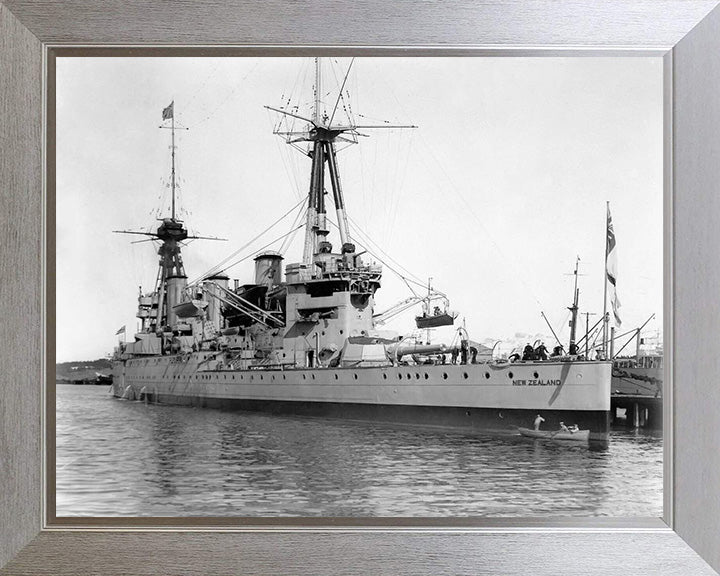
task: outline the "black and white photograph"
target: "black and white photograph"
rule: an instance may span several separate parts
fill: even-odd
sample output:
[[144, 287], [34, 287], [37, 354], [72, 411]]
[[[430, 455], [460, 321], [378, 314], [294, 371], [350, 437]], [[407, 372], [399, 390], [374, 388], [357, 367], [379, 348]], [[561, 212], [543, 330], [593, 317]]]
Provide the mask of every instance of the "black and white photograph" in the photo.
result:
[[416, 518], [661, 517], [663, 512], [663, 65], [660, 57], [337, 57], [59, 57], [56, 62], [55, 511], [57, 517]]

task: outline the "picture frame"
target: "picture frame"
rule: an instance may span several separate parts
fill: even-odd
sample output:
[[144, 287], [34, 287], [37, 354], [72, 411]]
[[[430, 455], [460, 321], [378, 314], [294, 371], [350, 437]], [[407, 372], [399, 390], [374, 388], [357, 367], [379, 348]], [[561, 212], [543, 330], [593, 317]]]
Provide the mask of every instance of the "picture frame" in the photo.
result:
[[[720, 236], [712, 218], [719, 204], [720, 165], [713, 159], [720, 132], [720, 12], [715, 1], [616, 2], [599, 5], [588, 0], [574, 3], [499, 1], [484, 4], [463, 0], [450, 6], [434, 2], [369, 3], [335, 2], [331, 13], [319, 0], [303, 4], [206, 2], [125, 2], [70, 0], [38, 4], [28, 0], [0, 0], [0, 79], [0, 129], [3, 148], [0, 164], [0, 276], [2, 280], [2, 396], [0, 406], [0, 574], [171, 573], [363, 573], [452, 573], [523, 574], [531, 564], [534, 574], [580, 573], [713, 574], [720, 566], [717, 536], [720, 531], [720, 454], [715, 443], [720, 429], [720, 390], [712, 384], [718, 371], [719, 345], [714, 334], [720, 311], [714, 300], [720, 281], [720, 266], [713, 249]], [[54, 266], [54, 254], [45, 250], [44, 240], [53, 236], [53, 215], [46, 212], [43, 192], [53, 179], [54, 142], [46, 136], [53, 120], [46, 116], [46, 79], [53, 49], [82, 47], [98, 54], [108, 45], [169, 47], [233, 46], [247, 53], [355, 53], [436, 54], [439, 50], [468, 55], [653, 55], [665, 59], [665, 342], [671, 353], [665, 368], [665, 446], [666, 470], [664, 520], [587, 519], [550, 522], [536, 519], [509, 521], [336, 523], [331, 519], [305, 524], [241, 526], [135, 521], [131, 525], [84, 522], [62, 527], [49, 521], [45, 483], [50, 449], [44, 441], [44, 429], [54, 426], [54, 410], [45, 401], [46, 361], [54, 348], [54, 335], [45, 322], [53, 317], [52, 298], [46, 300], [45, 279]]]

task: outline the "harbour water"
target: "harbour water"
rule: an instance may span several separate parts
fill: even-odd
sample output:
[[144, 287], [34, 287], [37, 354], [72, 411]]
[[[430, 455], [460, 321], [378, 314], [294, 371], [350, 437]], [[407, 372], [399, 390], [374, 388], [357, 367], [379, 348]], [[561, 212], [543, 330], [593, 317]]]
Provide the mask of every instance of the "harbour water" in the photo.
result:
[[56, 442], [57, 516], [185, 516], [468, 517], [552, 517], [567, 516], [658, 517], [662, 515], [662, 436], [646, 432], [613, 430], [608, 447], [597, 448], [516, 437], [480, 436], [358, 423], [147, 404], [113, 399], [106, 386], [58, 385]]

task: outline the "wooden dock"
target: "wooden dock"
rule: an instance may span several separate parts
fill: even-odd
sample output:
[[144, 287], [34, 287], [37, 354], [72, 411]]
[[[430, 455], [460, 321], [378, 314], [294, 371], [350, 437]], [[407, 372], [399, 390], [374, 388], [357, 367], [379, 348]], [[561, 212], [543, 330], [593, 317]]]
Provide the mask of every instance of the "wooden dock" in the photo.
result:
[[641, 428], [654, 429], [658, 430], [662, 428], [663, 412], [662, 408], [663, 402], [662, 395], [627, 394], [621, 394], [615, 393], [611, 395], [611, 404], [612, 424], [618, 426], [624, 423], [631, 428]]

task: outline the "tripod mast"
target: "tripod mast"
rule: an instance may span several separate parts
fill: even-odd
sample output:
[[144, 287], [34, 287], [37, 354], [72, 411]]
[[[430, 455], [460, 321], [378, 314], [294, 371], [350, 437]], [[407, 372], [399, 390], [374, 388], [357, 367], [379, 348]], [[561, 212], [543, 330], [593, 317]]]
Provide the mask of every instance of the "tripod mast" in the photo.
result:
[[343, 93], [354, 59], [350, 63], [339, 90], [335, 104], [329, 116], [322, 106], [322, 70], [320, 58], [315, 58], [314, 108], [309, 119], [292, 111], [266, 106], [264, 107], [288, 117], [303, 120], [309, 124], [305, 130], [297, 131], [293, 130], [285, 131], [275, 130], [275, 134], [283, 136], [290, 145], [305, 141], [311, 143], [311, 149], [305, 153], [312, 159], [303, 261], [308, 268], [312, 268], [314, 254], [332, 251], [332, 245], [326, 240], [329, 233], [327, 225], [325, 199], [325, 167], [327, 163], [335, 208], [341, 245], [341, 254], [352, 254], [356, 251], [350, 236], [337, 158], [336, 142], [357, 143], [358, 129], [395, 128], [417, 128], [413, 125], [392, 125], [388, 124], [361, 126], [350, 123], [346, 125], [332, 124], [338, 107], [343, 98]]

